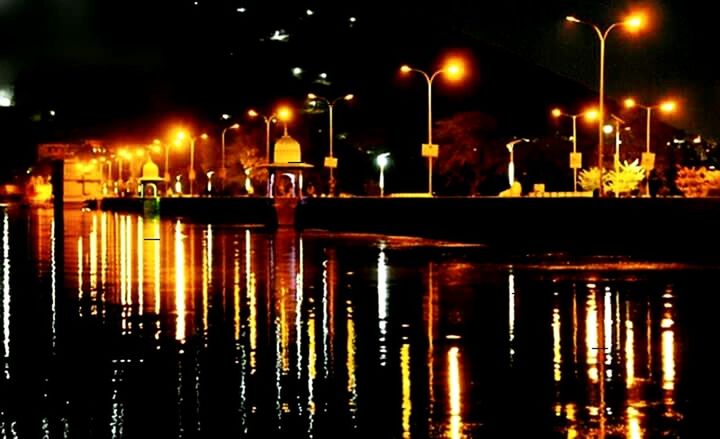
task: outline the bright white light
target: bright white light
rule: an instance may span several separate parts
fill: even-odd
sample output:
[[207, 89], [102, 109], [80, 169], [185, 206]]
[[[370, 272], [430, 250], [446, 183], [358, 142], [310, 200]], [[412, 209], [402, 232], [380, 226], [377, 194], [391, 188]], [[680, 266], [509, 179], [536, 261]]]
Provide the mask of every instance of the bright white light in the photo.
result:
[[294, 67], [292, 70], [292, 74], [297, 77], [299, 77], [303, 72], [302, 68], [298, 67]]
[[277, 41], [286, 42], [289, 38], [289, 34], [284, 31], [286, 30], [281, 29], [275, 31], [271, 37], [270, 35], [270, 40]]
[[388, 163], [388, 159], [389, 153], [383, 153], [378, 156], [376, 160], [378, 166], [382, 168], [386, 167]]
[[352, 16], [354, 17], [350, 17], [349, 20], [351, 23], [355, 23], [357, 21], [356, 17]]
[[237, 8], [237, 12], [242, 13], [246, 12], [246, 8], [242, 7], [238, 7], [240, 8]]
[[53, 110], [50, 110], [49, 112], [50, 116], [55, 116], [56, 114], [57, 113]]
[[308, 9], [307, 8], [306, 13], [308, 16], [312, 16], [314, 13], [314, 11], [310, 9]]
[[603, 130], [605, 134], [609, 134], [613, 132], [613, 126], [611, 125], [605, 125], [603, 128]]
[[197, 7], [198, 3], [197, 0], [196, 2], [195, 0], [194, 5], [196, 5]]
[[321, 73], [320, 73], [319, 77], [323, 79], [326, 79], [328, 75], [326, 74], [328, 73], [323, 73], [325, 72]]
[[0, 107], [8, 107], [12, 106], [12, 91], [7, 89], [0, 89]]

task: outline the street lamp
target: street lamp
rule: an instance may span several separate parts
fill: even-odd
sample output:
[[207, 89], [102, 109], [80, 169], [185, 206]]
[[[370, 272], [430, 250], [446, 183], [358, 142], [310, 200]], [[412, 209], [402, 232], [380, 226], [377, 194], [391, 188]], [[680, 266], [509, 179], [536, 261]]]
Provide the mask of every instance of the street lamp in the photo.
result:
[[568, 114], [563, 112], [558, 108], [552, 109], [552, 115], [557, 118], [560, 117], [568, 117], [572, 119], [572, 140], [573, 150], [570, 156], [570, 166], [573, 170], [573, 192], [577, 192], [577, 170], [582, 167], [582, 154], [577, 152], [577, 117], [584, 117], [588, 120], [596, 120], [598, 111], [593, 109], [577, 114]]
[[424, 71], [405, 65], [400, 68], [402, 73], [416, 72], [421, 74], [426, 80], [428, 88], [427, 98], [428, 97], [427, 113], [428, 117], [428, 131], [427, 144], [422, 145], [422, 156], [428, 157], [428, 194], [432, 197], [432, 161], [433, 157], [438, 157], [438, 145], [432, 144], [432, 83], [436, 76], [443, 72], [451, 79], [458, 79], [462, 77], [463, 73], [463, 67], [459, 60], [453, 60], [443, 68], [429, 75]]
[[329, 195], [333, 196], [335, 192], [335, 187], [334, 170], [337, 166], [337, 159], [333, 157], [333, 108], [336, 103], [341, 100], [348, 101], [352, 100], [355, 96], [352, 94], [347, 94], [331, 101], [324, 97], [319, 96], [313, 93], [309, 93], [308, 98], [314, 101], [324, 101], [328, 107], [329, 115], [329, 156], [325, 158], [324, 165], [329, 168], [330, 172], [328, 186], [329, 184]]
[[[604, 75], [605, 53], [605, 42], [610, 31], [616, 27], [621, 26], [625, 26], [631, 30], [637, 30], [643, 26], [644, 20], [642, 16], [638, 15], [633, 15], [622, 21], [613, 23], [603, 31], [595, 24], [581, 20], [573, 16], [567, 16], [566, 20], [570, 22], [584, 24], [593, 28], [599, 38], [600, 44], [599, 102], [598, 109], [598, 117], [600, 122], [598, 125], [598, 166], [600, 173], [600, 178], [602, 182], [603, 162], [603, 146], [604, 142], [603, 133], [604, 109]], [[600, 184], [600, 195], [603, 195], [603, 188]]]
[[[194, 182], [196, 178], [196, 174], [194, 166], [194, 159], [195, 143], [198, 137], [198, 136], [188, 136], [190, 145], [190, 163], [188, 172], [189, 188], [189, 193], [191, 197], [193, 193]], [[181, 140], [185, 137], [185, 133], [181, 131], [178, 135], [178, 139]], [[207, 139], [208, 135], [204, 133], [199, 136], [201, 139]]]
[[376, 162], [380, 170], [379, 180], [380, 196], [384, 198], [384, 169], [387, 165], [389, 161], [388, 158], [390, 154], [389, 152], [377, 155]]
[[[620, 135], [620, 125], [625, 123], [625, 121], [616, 116], [612, 114], [610, 116], [613, 120], [615, 124], [614, 130], [615, 132], [615, 146], [614, 163], [614, 167], [616, 171], [619, 169], [620, 163], [620, 142], [621, 144]], [[610, 125], [606, 125], [603, 129], [605, 133], [609, 134], [613, 132], [613, 127]]]
[[676, 107], [676, 103], [673, 101], [667, 101], [654, 105], [647, 106], [639, 104], [632, 98], [629, 98], [624, 101], [625, 108], [629, 108], [638, 107], [646, 110], [646, 150], [644, 155], [643, 153], [642, 164], [648, 174], [653, 167], [654, 169], [654, 163], [655, 155], [650, 153], [651, 115], [653, 109], [658, 109], [665, 113], [670, 113], [675, 111]]
[[256, 110], [252, 109], [248, 110], [248, 115], [253, 118], [262, 117], [266, 125], [266, 162], [270, 164], [270, 124], [278, 121], [279, 120], [284, 122], [285, 135], [287, 135], [287, 121], [292, 118], [292, 113], [289, 107], [282, 106], [278, 110], [278, 111], [268, 116], [260, 114]]
[[529, 142], [529, 139], [521, 138], [522, 139], [517, 139], [510, 142], [506, 144], [506, 148], [507, 148], [510, 154], [510, 158], [508, 168], [508, 174], [509, 184], [511, 189], [515, 181], [514, 162], [514, 147], [517, 143], [524, 142]]
[[223, 129], [221, 135], [221, 166], [219, 172], [219, 176], [222, 182], [221, 187], [224, 188], [224, 184], [226, 176], [225, 157], [225, 134], [228, 129], [240, 129], [240, 124], [236, 123], [232, 125]]

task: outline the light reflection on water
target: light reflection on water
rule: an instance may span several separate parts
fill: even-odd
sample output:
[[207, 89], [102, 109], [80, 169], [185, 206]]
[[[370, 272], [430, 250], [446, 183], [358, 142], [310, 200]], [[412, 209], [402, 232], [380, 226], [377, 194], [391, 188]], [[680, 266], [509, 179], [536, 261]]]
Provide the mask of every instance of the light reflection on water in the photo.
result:
[[[560, 437], [604, 436], [638, 438], [681, 432], [687, 391], [683, 386], [683, 350], [678, 349], [683, 283], [659, 283], [647, 264], [643, 264], [644, 277], [602, 277], [583, 269], [557, 277], [538, 266], [492, 264], [479, 260], [479, 250], [373, 237], [343, 240], [342, 236], [305, 235], [286, 229], [271, 233], [226, 225], [195, 224], [120, 214], [65, 212], [63, 239], [56, 239], [51, 211], [30, 211], [25, 247], [13, 238], [20, 225], [4, 210], [2, 226], [2, 342], [4, 375], [0, 385], [0, 430], [14, 424], [18, 430], [51, 429], [60, 424], [72, 435], [86, 436], [91, 429], [116, 438], [146, 435], [190, 437], [236, 436], [257, 437], [448, 437], [511, 436], [523, 433]], [[11, 372], [38, 362], [48, 348], [55, 358], [46, 395], [66, 405], [45, 414], [43, 425], [31, 425], [38, 419], [12, 406], [19, 393], [1, 391], [8, 388], [34, 388], [46, 375], [16, 377]], [[44, 336], [29, 334], [21, 318], [35, 317], [40, 334], [47, 327], [48, 341], [17, 352], [16, 346]], [[46, 301], [20, 301], [27, 290], [23, 285], [35, 285], [48, 296]], [[27, 255], [37, 263], [17, 272]], [[73, 379], [72, 367], [83, 371], [82, 379]]]

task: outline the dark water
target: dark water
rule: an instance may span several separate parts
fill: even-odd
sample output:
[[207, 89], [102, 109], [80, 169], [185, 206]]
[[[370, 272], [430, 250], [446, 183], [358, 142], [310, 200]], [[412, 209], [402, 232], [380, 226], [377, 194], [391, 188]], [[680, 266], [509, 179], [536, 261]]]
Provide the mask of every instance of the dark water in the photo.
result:
[[110, 213], [66, 211], [63, 223], [54, 220], [52, 210], [0, 209], [2, 289], [1, 323], [0, 437], [242, 437], [335, 438], [510, 437], [690, 437], [705, 380], [700, 365], [711, 361], [699, 339], [707, 329], [696, 322], [709, 319], [707, 296], [716, 284], [717, 268], [599, 258], [580, 261], [554, 256], [500, 263], [488, 255], [487, 249], [411, 239], [354, 235], [301, 234], [291, 230], [269, 233], [236, 226], [195, 224]]

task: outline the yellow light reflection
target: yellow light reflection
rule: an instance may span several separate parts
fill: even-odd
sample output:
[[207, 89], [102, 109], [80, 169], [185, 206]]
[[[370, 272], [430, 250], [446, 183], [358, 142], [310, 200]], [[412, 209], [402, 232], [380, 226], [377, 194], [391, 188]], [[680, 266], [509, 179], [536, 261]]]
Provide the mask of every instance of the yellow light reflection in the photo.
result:
[[77, 241], [77, 275], [78, 291], [77, 293], [79, 302], [82, 298], [83, 294], [83, 238], [79, 237]]
[[209, 256], [212, 236], [212, 230], [210, 225], [208, 224], [205, 233], [205, 238], [202, 244], [202, 301], [201, 308], [202, 320], [202, 334], [204, 346], [207, 346], [208, 316], [208, 306], [209, 282], [209, 271], [211, 271], [211, 265], [209, 260]]
[[[604, 325], [604, 352], [603, 350], [605, 364], [610, 366], [612, 361], [612, 351], [613, 347], [612, 338], [613, 333], [612, 330], [612, 307], [611, 294], [609, 290], [606, 290], [604, 297], [603, 321]], [[612, 372], [611, 368], [607, 368], [606, 373], [609, 377]]]
[[100, 239], [100, 261], [101, 265], [100, 269], [101, 271], [100, 276], [101, 284], [104, 288], [106, 284], [107, 262], [108, 251], [107, 250], [107, 224], [108, 220], [106, 212], [102, 212], [101, 216]]
[[636, 408], [632, 406], [628, 406], [626, 411], [627, 423], [627, 439], [642, 439], [642, 431], [640, 423], [640, 412]]
[[560, 382], [562, 377], [561, 368], [561, 350], [560, 327], [561, 322], [560, 317], [559, 309], [555, 306], [553, 309], [553, 320], [552, 324], [553, 340], [553, 354], [554, 374], [554, 378], [555, 382]]
[[[143, 258], [144, 247], [143, 216], [137, 216], [137, 247], [136, 251], [137, 257], [137, 269], [138, 277], [137, 281], [138, 289], [138, 313], [143, 316], [144, 310], [144, 256]], [[140, 327], [142, 327], [142, 319], [139, 319], [140, 323]]]
[[233, 306], [234, 316], [233, 320], [234, 334], [234, 340], [239, 342], [240, 338], [241, 327], [240, 310], [240, 293], [241, 289], [240, 282], [240, 259], [239, 250], [237, 247], [237, 243], [234, 243], [233, 266]]
[[400, 355], [401, 378], [402, 382], [402, 417], [403, 439], [410, 439], [410, 421], [412, 409], [411, 393], [410, 364], [410, 346], [407, 342], [401, 346]]
[[352, 304], [348, 299], [347, 306], [347, 356], [346, 365], [348, 374], [347, 381], [347, 390], [350, 396], [348, 403], [351, 416], [354, 421], [357, 411], [356, 363], [356, 338]]
[[256, 277], [252, 267], [251, 259], [252, 257], [252, 243], [250, 230], [245, 230], [245, 268], [246, 290], [249, 312], [248, 319], [250, 335], [250, 349], [251, 347], [250, 358], [251, 374], [255, 374], [256, 360], [257, 338], [257, 322]]
[[670, 309], [666, 308], [661, 324], [662, 330], [662, 388], [665, 390], [670, 391], [674, 390], [675, 382], [675, 367], [674, 344], [674, 321]]
[[461, 388], [460, 379], [461, 375], [459, 361], [459, 349], [456, 347], [451, 347], [448, 351], [447, 355], [448, 361], [448, 391], [450, 414], [450, 423], [448, 436], [453, 439], [460, 438], [462, 421], [461, 416]]
[[388, 273], [387, 260], [384, 251], [384, 244], [381, 244], [380, 250], [378, 255], [377, 270], [377, 284], [378, 306], [379, 344], [379, 358], [381, 367], [386, 365], [387, 351], [386, 341], [387, 327], [388, 303]]
[[626, 388], [631, 389], [635, 383], [635, 366], [634, 343], [634, 328], [633, 323], [630, 318], [631, 313], [630, 308], [630, 303], [626, 302], [626, 313], [625, 328], [626, 332], [625, 337], [626, 337], [625, 344], [625, 355], [626, 363], [625, 367], [626, 371]]
[[185, 293], [185, 249], [182, 223], [178, 220], [175, 226], [174, 244], [175, 246], [175, 297], [176, 319], [176, 340], [184, 343], [186, 336], [185, 317], [186, 307], [185, 302], [186, 298]]
[[308, 394], [307, 407], [309, 415], [309, 421], [308, 432], [311, 433], [316, 407], [314, 391], [314, 382], [317, 375], [316, 364], [317, 358], [317, 354], [315, 338], [316, 329], [315, 328], [315, 314], [313, 310], [309, 314], [307, 325], [308, 347], [308, 375], [307, 384]]
[[512, 364], [514, 357], [515, 352], [514, 349], [515, 327], [515, 301], [516, 303], [515, 294], [516, 296], [515, 290], [514, 275], [511, 268], [508, 275], [508, 286], [509, 308], [509, 345], [510, 363]]
[[97, 238], [98, 221], [97, 214], [92, 214], [92, 228], [89, 237], [89, 269], [90, 271], [89, 276], [90, 286], [91, 308], [91, 315], [97, 315], [97, 265], [98, 254], [97, 256], [98, 245]]
[[567, 439], [576, 439], [579, 435], [576, 414], [576, 405], [573, 403], [569, 403], [565, 405], [566, 418], [568, 423]]
[[594, 290], [588, 293], [586, 308], [587, 309], [586, 326], [586, 361], [588, 368], [588, 378], [594, 383], [598, 383], [598, 370], [597, 366], [598, 358], [598, 341], [599, 343], [597, 326], [598, 322], [598, 313]]
[[[3, 296], [2, 300], [3, 330], [3, 355], [5, 359], [5, 375], [9, 380], [9, 362], [6, 360], [10, 358], [10, 303], [10, 257], [9, 253], [10, 249], [10, 236], [8, 212], [5, 209], [3, 219], [3, 231], [2, 235], [3, 255], [2, 286]], [[54, 243], [51, 252], [52, 250], [54, 256]]]

